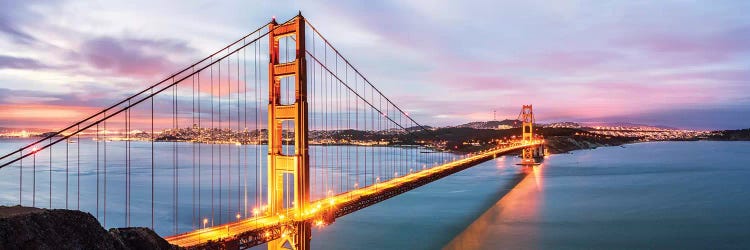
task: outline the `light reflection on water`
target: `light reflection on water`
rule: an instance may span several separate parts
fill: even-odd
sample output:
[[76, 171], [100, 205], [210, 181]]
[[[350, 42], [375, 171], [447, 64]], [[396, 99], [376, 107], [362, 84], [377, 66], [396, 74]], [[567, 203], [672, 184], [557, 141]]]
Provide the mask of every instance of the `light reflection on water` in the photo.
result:
[[[545, 160], [544, 166], [525, 173], [515, 164], [519, 159], [508, 156], [484, 163], [341, 218], [330, 226], [314, 229], [312, 243], [313, 249], [437, 249], [444, 247], [451, 249], [599, 249], [620, 248], [633, 249], [654, 248], [703, 249], [707, 248], [750, 249], [750, 183], [750, 159], [750, 142], [672, 142], [668, 143], [648, 143], [580, 151], [571, 154], [555, 155]], [[17, 168], [2, 169], [0, 199], [10, 204], [17, 203]], [[93, 213], [95, 191], [83, 189], [81, 205]], [[82, 183], [95, 182], [95, 175], [91, 170], [91, 160], [86, 160], [88, 166], [83, 168]], [[133, 211], [148, 213], [147, 200], [134, 201]], [[37, 201], [46, 206], [46, 189], [42, 184]], [[169, 184], [172, 169], [166, 166], [162, 179]], [[192, 205], [185, 203], [181, 215], [190, 216]], [[168, 214], [157, 214], [157, 219], [170, 223], [172, 219]], [[167, 235], [171, 230], [169, 226], [156, 229]], [[37, 181], [47, 183], [46, 174], [40, 174]], [[64, 169], [54, 167], [53, 175], [64, 173]], [[167, 199], [156, 206], [172, 207]], [[121, 215], [113, 210], [113, 225]], [[156, 196], [171, 197], [167, 189]], [[189, 216], [181, 228], [190, 229]], [[150, 173], [142, 168], [136, 166], [136, 173]], [[169, 159], [171, 146], [167, 145], [165, 158]], [[53, 204], [64, 204], [57, 195]], [[24, 196], [28, 197], [29, 188], [24, 188]], [[186, 196], [180, 203], [192, 201]], [[23, 176], [27, 186], [29, 174]], [[180, 194], [189, 194], [191, 190], [183, 190]], [[14, 148], [3, 141], [3, 147]], [[123, 198], [116, 194], [115, 200]]]
[[[750, 142], [659, 142], [600, 148], [553, 156], [545, 160], [544, 166], [516, 181], [520, 169], [512, 164], [518, 160], [514, 156], [487, 162], [339, 219], [333, 225], [314, 231], [312, 243], [314, 249], [477, 249], [750, 249], [750, 168]], [[508, 191], [514, 181], [520, 183]]]
[[[489, 245], [496, 245], [502, 242], [504, 247], [511, 248], [534, 248], [535, 237], [538, 233], [538, 228], [529, 225], [529, 221], [538, 221], [540, 207], [543, 200], [543, 180], [542, 175], [543, 165], [533, 167], [524, 167], [519, 174], [523, 178], [513, 188], [496, 203], [450, 242], [444, 249], [480, 249]], [[525, 242], [518, 242], [520, 238]]]
[[[547, 160], [540, 172], [529, 176], [447, 245], [446, 249], [715, 249], [749, 249], [750, 243], [750, 190], [750, 159], [750, 142], [659, 142], [578, 151], [572, 154], [556, 155]], [[534, 187], [534, 181], [539, 181], [539, 188]]]

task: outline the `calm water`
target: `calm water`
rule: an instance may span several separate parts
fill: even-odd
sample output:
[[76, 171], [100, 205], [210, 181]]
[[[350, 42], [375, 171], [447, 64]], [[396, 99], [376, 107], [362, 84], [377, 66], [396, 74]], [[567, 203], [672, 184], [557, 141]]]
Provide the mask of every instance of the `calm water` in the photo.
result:
[[[314, 229], [312, 244], [315, 249], [559, 249], [725, 248], [750, 248], [750, 159], [750, 142], [670, 142], [666, 143], [647, 143], [580, 151], [549, 157], [541, 167], [524, 169], [515, 165], [519, 160], [514, 157], [500, 157], [339, 219], [332, 225]], [[200, 191], [203, 201], [193, 214], [191, 165], [178, 168], [180, 187], [178, 230], [188, 230], [195, 226], [195, 218], [204, 218], [210, 214], [210, 146], [204, 145], [201, 151]], [[164, 236], [174, 233], [172, 145], [167, 143], [156, 145], [156, 230]], [[109, 160], [107, 227], [121, 226], [125, 223], [121, 203], [124, 198], [121, 166], [116, 162], [124, 156], [111, 154]], [[81, 209], [96, 215], [96, 160], [94, 154], [82, 154], [81, 187]], [[214, 204], [217, 218], [220, 212], [226, 221], [237, 211], [242, 211], [244, 180], [233, 178], [231, 187], [224, 178], [223, 186], [213, 187], [224, 195], [222, 204]], [[150, 226], [150, 189], [148, 185], [133, 186], [133, 226]], [[4, 205], [18, 204], [19, 167], [14, 166], [0, 170], [0, 203]], [[37, 159], [37, 206], [49, 207], [48, 164], [41, 152]], [[60, 208], [65, 206], [65, 165], [53, 164], [53, 191], [52, 207]], [[25, 160], [23, 170], [23, 205], [31, 205], [31, 164]], [[150, 164], [134, 166], [134, 182], [150, 183]], [[75, 167], [71, 163], [68, 205], [74, 208], [77, 204]], [[249, 164], [265, 165], [265, 157], [255, 162], [252, 154], [265, 155], [264, 149], [253, 146], [241, 146], [240, 150], [250, 155]], [[150, 143], [134, 143], [133, 158], [150, 158]], [[27, 141], [0, 140], [0, 152], [6, 152]], [[348, 147], [317, 147], [314, 151], [325, 155]], [[225, 145], [221, 154], [227, 158], [230, 149], [236, 162], [236, 146]], [[248, 185], [250, 193], [254, 193], [256, 173], [250, 171]], [[64, 157], [64, 146], [53, 150], [55, 160]], [[192, 151], [192, 144], [177, 143], [180, 152]], [[99, 197], [99, 220], [103, 220], [103, 200]], [[96, 147], [94, 142], [82, 140], [81, 147]], [[380, 150], [375, 155], [385, 156], [397, 151]], [[188, 154], [178, 161], [190, 162], [192, 156]], [[249, 204], [255, 204], [255, 197], [249, 197]], [[114, 141], [109, 147], [118, 147]]]
[[[202, 219], [208, 219], [207, 226], [221, 224], [228, 221], [235, 221], [237, 215], [246, 218], [252, 216], [252, 209], [267, 203], [266, 190], [267, 147], [254, 145], [204, 144], [160, 142], [153, 143], [133, 141], [130, 146], [131, 172], [131, 185], [130, 226], [151, 226], [152, 204], [151, 193], [153, 180], [153, 218], [155, 231], [163, 236], [172, 235], [200, 228]], [[74, 143], [59, 143], [50, 150], [41, 151], [19, 163], [0, 169], [0, 205], [21, 205], [48, 208], [64, 208], [77, 209], [91, 213], [107, 228], [128, 226], [125, 215], [125, 158], [125, 143], [121, 141], [109, 141], [105, 151], [104, 142], [82, 137]], [[450, 154], [420, 154], [427, 149], [418, 148], [331, 146], [311, 146], [311, 200], [317, 200], [331, 194], [341, 193], [355, 185], [362, 186], [372, 185], [379, 177], [383, 182], [398, 175], [454, 157]], [[33, 142], [33, 139], [0, 139], [0, 154], [4, 154]]]
[[[551, 156], [541, 168], [522, 170], [513, 165], [515, 158], [503, 158], [488, 162], [374, 206], [339, 219], [332, 225], [316, 230], [312, 239], [315, 249], [615, 249], [750, 249], [750, 181], [750, 142], [665, 142], [629, 145], [623, 147], [609, 147]], [[518, 183], [511, 190], [507, 186]]]

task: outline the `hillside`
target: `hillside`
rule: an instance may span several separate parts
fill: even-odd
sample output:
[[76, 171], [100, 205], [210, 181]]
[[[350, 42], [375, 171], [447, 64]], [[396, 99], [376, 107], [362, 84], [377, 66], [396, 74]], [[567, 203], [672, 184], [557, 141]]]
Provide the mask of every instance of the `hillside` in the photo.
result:
[[715, 131], [705, 139], [711, 140], [728, 141], [746, 141], [750, 140], [750, 128], [746, 129], [736, 130], [729, 130]]
[[472, 122], [456, 126], [454, 127], [459, 128], [463, 128], [484, 129], [496, 129], [500, 126], [508, 126], [505, 128], [520, 127], [521, 125], [519, 120], [513, 120], [505, 119], [507, 120], [497, 121], [486, 121]]

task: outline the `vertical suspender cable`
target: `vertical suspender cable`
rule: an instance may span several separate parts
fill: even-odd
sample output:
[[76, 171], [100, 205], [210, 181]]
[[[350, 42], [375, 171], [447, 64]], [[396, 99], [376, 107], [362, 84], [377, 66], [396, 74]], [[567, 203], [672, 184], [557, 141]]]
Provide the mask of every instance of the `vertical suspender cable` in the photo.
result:
[[155, 229], [154, 220], [154, 214], [155, 210], [154, 205], [154, 187], [155, 181], [154, 174], [155, 166], [154, 162], [155, 158], [154, 147], [154, 142], [155, 138], [154, 133], [154, 103], [153, 88], [150, 89], [151, 95], [151, 132], [150, 136], [151, 142], [151, 161], [150, 159], [151, 165], [151, 186], [150, 184], [151, 192], [151, 229], [153, 230]]
[[100, 196], [99, 192], [100, 186], [100, 161], [99, 157], [100, 143], [100, 138], [99, 123], [97, 123], [96, 128], [96, 146], [97, 150], [96, 155], [96, 171], [97, 175], [96, 200], [96, 216], [98, 220], [99, 218], [99, 206]]
[[[229, 134], [229, 141], [231, 144], [232, 138], [232, 132], [231, 127], [232, 123], [231, 116], [232, 112], [231, 109], [232, 105], [231, 90], [231, 63], [230, 61], [231, 57], [229, 53], [226, 58], [227, 60], [227, 84], [228, 90], [227, 113], [228, 117], [227, 130]], [[227, 177], [228, 182], [227, 187], [227, 215], [228, 213], [227, 222], [231, 216], [231, 192], [231, 184], [232, 176], [231, 172], [232, 164], [232, 153], [231, 146], [227, 148], [228, 157], [227, 164], [228, 162], [227, 171], [228, 174]]]
[[202, 111], [201, 104], [201, 88], [200, 79], [201, 81], [200, 72], [202, 71], [197, 71], [197, 89], [198, 94], [197, 99], [197, 107], [198, 111], [197, 115], [198, 131], [199, 142], [197, 146], [198, 152], [197, 156], [198, 158], [198, 165], [197, 174], [198, 172], [197, 181], [197, 216], [196, 218], [200, 220], [202, 217], [201, 195], [202, 191], [201, 187], [202, 175], [202, 155], [201, 148], [203, 143], [205, 143], [204, 138], [204, 130], [201, 123], [202, 119], [201, 115]]
[[19, 205], [24, 205], [22, 204], [23, 198], [22, 188], [23, 184], [23, 150], [19, 151], [20, 160], [19, 161]]
[[66, 148], [65, 153], [65, 159], [66, 175], [66, 179], [65, 184], [66, 182], [65, 193], [65, 208], [68, 209], [69, 197], [69, 139], [65, 144]]
[[[178, 171], [177, 144], [176, 139], [173, 143], [173, 215], [174, 233], [176, 234], [178, 231], [177, 227], [178, 213]], [[177, 101], [177, 85], [173, 86], [173, 130], [175, 133], [178, 132], [177, 115], [178, 110]], [[172, 81], [174, 85], [174, 82], [174, 77]]]
[[[228, 92], [227, 99], [228, 97], [227, 106], [227, 113], [228, 117], [227, 130], [229, 134], [229, 144], [232, 140], [232, 132], [231, 127], [232, 123], [231, 116], [232, 112], [231, 109], [232, 105], [231, 94], [231, 63], [230, 61], [231, 57], [229, 53], [226, 58], [227, 64], [227, 88]], [[227, 220], [228, 222], [231, 215], [231, 196], [231, 184], [232, 176], [231, 172], [232, 164], [232, 153], [231, 146], [227, 148], [228, 157], [227, 164], [228, 162], [227, 171], [227, 178], [228, 182], [227, 187], [227, 212], [228, 216]]]
[[[222, 222], [223, 213], [222, 192], [222, 186], [223, 188], [222, 181], [223, 177], [222, 166], [222, 160], [223, 156], [222, 151], [222, 144], [219, 144], [218, 147], [218, 166], [219, 170], [218, 171], [219, 175], [218, 188], [218, 202], [219, 206], [218, 211], [218, 223]], [[218, 81], [217, 85], [218, 87], [218, 130], [220, 136], [222, 133], [222, 128], [223, 122], [222, 124], [221, 106], [222, 102], [221, 81], [221, 63], [220, 60], [217, 64], [218, 74], [217, 73]]]
[[35, 206], [36, 190], [36, 184], [35, 186], [36, 180], [35, 182], [36, 178], [36, 148], [32, 149], [35, 151], [33, 155], [32, 170], [33, 175], [32, 182], [32, 191], [33, 189], [32, 196], [32, 207], [37, 207]]
[[191, 90], [192, 94], [191, 97], [192, 101], [191, 108], [192, 109], [191, 116], [191, 123], [189, 127], [190, 134], [192, 143], [192, 179], [192, 216], [192, 229], [196, 228], [196, 171], [196, 144], [195, 140], [196, 132], [199, 133], [199, 131], [196, 131], [195, 124], [196, 126], [196, 110], [195, 95], [196, 89], [195, 74], [195, 70], [196, 69], [192, 68], [193, 73], [191, 77]]
[[[80, 143], [81, 145], [80, 137], [80, 133], [76, 133], [76, 139], [77, 143], [76, 144], [77, 148], [76, 152], [77, 156], [77, 179], [76, 177], [77, 185], [77, 189], [76, 187], [77, 193], [77, 202], [76, 209], [80, 211]], [[80, 125], [77, 126], [77, 131], [80, 131]]]
[[[104, 135], [103, 150], [103, 168], [104, 174], [103, 185], [104, 183], [103, 190], [103, 222], [105, 228], [106, 228], [107, 210], [107, 142], [108, 138], [107, 133], [108, 135], [106, 119], [103, 122]], [[105, 111], [104, 113], [104, 117], [107, 117]]]
[[259, 91], [258, 61], [259, 47], [257, 43], [254, 44], [253, 65], [253, 81], [254, 87], [253, 91], [254, 105], [254, 123], [255, 146], [254, 154], [255, 164], [255, 203], [253, 211], [253, 215], [255, 218], [257, 212], [260, 210], [262, 189], [260, 181], [261, 170], [260, 161], [260, 153], [259, 151], [262, 144], [260, 141], [259, 116], [258, 112], [260, 104], [259, 96], [260, 90]]
[[214, 160], [216, 132], [214, 121], [215, 120], [214, 113], [214, 88], [213, 65], [213, 58], [211, 58], [210, 74], [211, 96], [210, 100], [211, 106], [211, 129], [209, 134], [211, 142], [211, 224], [213, 227], [215, 218], [214, 204], [215, 186], [214, 182], [215, 178], [215, 171]]

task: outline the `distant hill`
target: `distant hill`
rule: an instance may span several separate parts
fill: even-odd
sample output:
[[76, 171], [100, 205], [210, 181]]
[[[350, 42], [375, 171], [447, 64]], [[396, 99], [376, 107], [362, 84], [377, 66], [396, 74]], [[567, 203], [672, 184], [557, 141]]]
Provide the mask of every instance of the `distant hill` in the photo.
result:
[[581, 128], [583, 127], [581, 124], [573, 122], [557, 122], [555, 123], [551, 123], [543, 125], [543, 127], [552, 128]]
[[746, 141], [750, 140], [750, 128], [746, 129], [736, 130], [730, 130], [716, 131], [710, 136], [706, 139], [714, 140], [727, 141]]
[[657, 129], [663, 129], [676, 130], [677, 128], [667, 126], [659, 125], [650, 125], [633, 123], [623, 122], [579, 122], [584, 127], [614, 127], [633, 128], [637, 128], [646, 129], [650, 128]]
[[425, 125], [421, 127], [419, 126], [405, 127], [406, 131], [412, 132], [416, 131], [420, 131], [424, 129], [431, 130], [433, 129], [433, 127], [426, 125]]
[[507, 126], [506, 128], [520, 127], [521, 123], [519, 120], [515, 120], [505, 119], [507, 120], [497, 121], [484, 121], [472, 122], [456, 126], [454, 127], [459, 128], [464, 128], [485, 129], [496, 129], [500, 126]]

